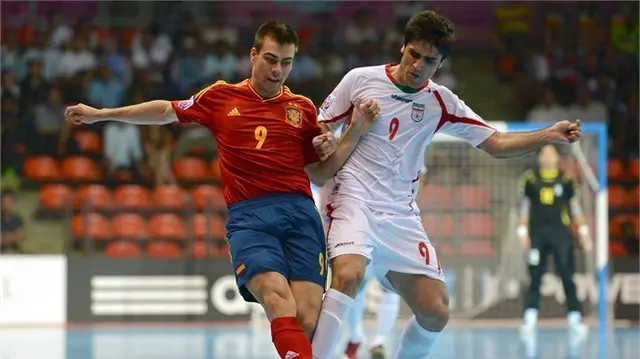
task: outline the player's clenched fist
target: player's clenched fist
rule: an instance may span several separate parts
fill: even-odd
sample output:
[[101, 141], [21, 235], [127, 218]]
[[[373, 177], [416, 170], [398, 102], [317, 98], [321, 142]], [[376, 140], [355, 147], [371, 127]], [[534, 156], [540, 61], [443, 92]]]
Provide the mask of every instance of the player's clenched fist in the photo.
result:
[[371, 99], [365, 100], [358, 98], [355, 100], [354, 107], [351, 122], [352, 126], [355, 126], [363, 132], [368, 132], [371, 127], [380, 116], [380, 110], [377, 103]]
[[573, 143], [579, 140], [581, 136], [581, 121], [576, 119], [576, 123], [572, 123], [569, 121], [562, 121], [555, 124], [549, 128], [549, 134], [551, 138], [551, 142], [560, 143]]
[[331, 132], [327, 132], [313, 138], [312, 143], [321, 161], [326, 160], [330, 155], [334, 153], [336, 148], [335, 145], [335, 140], [333, 135]]
[[95, 108], [82, 104], [77, 104], [79, 105], [68, 106], [65, 111], [65, 121], [78, 125], [83, 124], [91, 124], [98, 121], [99, 110]]

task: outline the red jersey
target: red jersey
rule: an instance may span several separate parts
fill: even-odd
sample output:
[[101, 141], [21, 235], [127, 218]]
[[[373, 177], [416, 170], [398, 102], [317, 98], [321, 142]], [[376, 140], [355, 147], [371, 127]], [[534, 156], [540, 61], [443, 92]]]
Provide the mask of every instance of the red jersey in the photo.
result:
[[285, 85], [278, 96], [265, 100], [252, 88], [248, 80], [235, 84], [229, 84], [223, 81], [219, 81], [197, 93], [188, 100], [171, 102], [181, 123], [198, 123], [208, 128], [217, 139], [221, 178], [225, 200], [228, 206], [239, 201], [276, 193], [302, 193], [313, 199], [309, 179], [304, 167], [320, 160], [312, 144], [312, 139], [322, 133], [317, 123], [316, 109], [312, 101], [304, 96], [293, 94]]

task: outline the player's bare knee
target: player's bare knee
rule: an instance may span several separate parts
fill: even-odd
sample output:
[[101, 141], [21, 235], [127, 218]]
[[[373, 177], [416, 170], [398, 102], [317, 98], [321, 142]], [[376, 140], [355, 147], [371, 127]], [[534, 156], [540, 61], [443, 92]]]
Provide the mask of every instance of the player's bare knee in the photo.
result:
[[332, 266], [332, 288], [352, 297], [355, 298], [363, 282], [366, 268], [366, 258], [358, 255], [346, 255], [335, 258]]
[[426, 300], [418, 301], [418, 305], [414, 309], [414, 313], [419, 324], [425, 329], [432, 332], [440, 332], [445, 328], [449, 320], [450, 313], [449, 308], [449, 302], [448, 295], [445, 294], [437, 300], [429, 301]]
[[262, 302], [269, 315], [270, 318], [275, 318], [287, 316], [295, 316], [296, 312], [296, 306], [292, 296], [280, 288], [272, 287], [267, 286], [262, 293]]
[[256, 276], [250, 280], [249, 287], [252, 293], [264, 307], [270, 319], [287, 316], [296, 316], [296, 308], [295, 301], [286, 280], [279, 280], [265, 273]]

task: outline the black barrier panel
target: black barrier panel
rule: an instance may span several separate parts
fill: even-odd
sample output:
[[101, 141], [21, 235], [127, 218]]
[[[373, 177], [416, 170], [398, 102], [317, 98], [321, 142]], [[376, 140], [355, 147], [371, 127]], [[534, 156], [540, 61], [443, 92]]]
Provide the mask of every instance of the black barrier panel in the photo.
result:
[[636, 321], [640, 321], [640, 261], [636, 258], [617, 258], [612, 261], [612, 269], [619, 277], [618, 281], [612, 281], [610, 289], [615, 289], [614, 316], [617, 319]]
[[182, 322], [245, 321], [249, 319], [252, 308], [239, 296], [230, 264], [224, 260], [202, 260], [184, 259], [166, 260], [148, 259], [130, 260], [126, 259], [118, 260], [87, 258], [68, 258], [68, 322]]

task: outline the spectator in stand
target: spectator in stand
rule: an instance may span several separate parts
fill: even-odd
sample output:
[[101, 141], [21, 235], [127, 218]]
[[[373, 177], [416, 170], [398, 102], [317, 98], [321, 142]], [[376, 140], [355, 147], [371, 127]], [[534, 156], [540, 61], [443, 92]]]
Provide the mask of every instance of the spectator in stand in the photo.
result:
[[146, 69], [147, 68], [156, 69], [167, 63], [173, 51], [173, 46], [171, 42], [171, 38], [166, 34], [161, 32], [158, 24], [154, 24], [138, 32], [135, 36], [132, 42], [131, 49], [131, 57], [134, 67]]
[[584, 122], [597, 122], [608, 123], [609, 119], [608, 111], [603, 103], [590, 100], [589, 95], [589, 90], [585, 85], [581, 85], [577, 91], [576, 102], [571, 105], [568, 111], [569, 113], [568, 118], [573, 118], [582, 120]]
[[349, 45], [356, 46], [366, 42], [371, 42], [376, 43], [378, 40], [378, 33], [375, 27], [373, 26], [370, 12], [365, 10], [360, 10], [355, 13], [355, 22], [347, 25], [344, 32], [344, 36], [345, 42]]
[[50, 87], [44, 78], [42, 71], [42, 64], [36, 59], [29, 61], [28, 68], [28, 72], [26, 76], [22, 81], [20, 87], [21, 98], [20, 105], [21, 109], [31, 109], [38, 104], [47, 100], [49, 93]]
[[72, 41], [64, 44], [63, 46], [63, 50], [60, 61], [59, 74], [68, 78], [85, 71], [94, 69], [97, 63], [95, 54], [88, 49], [86, 43], [80, 39], [73, 39]]
[[12, 72], [19, 71], [17, 67], [19, 60], [19, 50], [16, 35], [14, 31], [8, 30], [10, 31], [2, 31], [2, 40], [0, 63], [0, 67], [4, 73], [4, 71]]
[[99, 108], [107, 108], [118, 107], [122, 104], [124, 92], [122, 81], [112, 76], [110, 68], [105, 64], [101, 64], [98, 70], [98, 76], [93, 81], [89, 87], [87, 97], [92, 105]]
[[227, 26], [226, 19], [227, 21], [227, 15], [223, 10], [217, 9], [210, 13], [208, 24], [209, 26], [203, 29], [201, 37], [202, 41], [205, 45], [213, 45], [222, 41], [228, 43], [230, 49], [234, 49], [238, 41], [239, 35], [237, 29]]
[[555, 95], [552, 89], [546, 87], [541, 102], [530, 111], [527, 117], [527, 122], [551, 122], [553, 123], [569, 119], [566, 109], [556, 102]]
[[639, 37], [638, 14], [637, 3], [633, 5], [625, 5], [624, 9], [620, 15], [613, 18], [611, 22], [611, 27], [610, 31], [611, 37], [611, 41], [617, 51], [626, 55], [634, 56], [637, 65], [637, 63], [639, 48]]
[[149, 126], [145, 131], [145, 136], [144, 147], [148, 165], [154, 173], [156, 186], [171, 184], [177, 184], [171, 168], [171, 150], [172, 144], [170, 132], [164, 127], [160, 126]]
[[237, 69], [237, 63], [238, 61], [229, 43], [225, 40], [217, 40], [216, 42], [207, 46], [208, 50], [206, 55], [204, 56], [202, 77], [200, 82], [207, 83], [212, 83], [218, 80], [224, 80], [231, 83], [234, 80]]
[[[0, 156], [0, 160], [2, 175], [5, 176], [10, 172], [13, 177], [20, 168], [22, 158], [21, 154], [26, 151], [26, 147], [25, 140], [27, 136], [25, 127], [21, 123], [18, 103], [17, 99], [9, 93], [4, 93], [1, 98], [1, 104], [0, 117], [2, 122], [0, 127], [1, 133], [0, 143], [1, 147]], [[4, 177], [3, 184], [5, 184]]]
[[50, 41], [51, 47], [57, 49], [62, 48], [64, 44], [70, 42], [73, 36], [73, 32], [71, 28], [65, 23], [62, 14], [57, 10], [51, 10], [48, 14], [49, 29], [51, 36]]
[[26, 233], [21, 215], [14, 212], [15, 203], [13, 193], [9, 191], [3, 191], [1, 195], [1, 218], [0, 229], [1, 233], [0, 242], [0, 252], [11, 250], [20, 253], [22, 252], [22, 244], [26, 237]]
[[63, 128], [68, 127], [64, 120], [65, 105], [62, 99], [62, 94], [60, 89], [54, 87], [49, 91], [47, 101], [36, 106], [33, 112], [33, 127], [34, 131], [32, 136], [29, 136], [29, 152], [45, 155], [50, 155], [60, 148], [63, 138], [62, 134]]
[[145, 176], [149, 174], [148, 168], [144, 160], [143, 151], [138, 126], [120, 122], [108, 122], [104, 128], [103, 141], [106, 172], [109, 177], [114, 180], [127, 180], [142, 181]]
[[128, 84], [131, 82], [132, 78], [131, 68], [129, 60], [124, 55], [119, 52], [119, 44], [114, 38], [108, 38], [103, 41], [102, 47], [103, 53], [101, 58], [101, 62], [103, 65], [108, 67], [112, 75], [122, 84]]
[[192, 88], [196, 87], [200, 80], [200, 77], [202, 73], [202, 61], [198, 53], [198, 40], [194, 37], [184, 37], [181, 44], [181, 50], [175, 57], [172, 67], [172, 78], [177, 84], [182, 93], [189, 93]]
[[334, 52], [341, 49], [343, 44], [344, 39], [338, 34], [339, 25], [338, 25], [336, 20], [332, 14], [322, 14], [318, 20], [319, 28], [312, 41], [312, 46], [317, 49], [323, 49], [323, 52]]
[[13, 73], [8, 70], [2, 70], [1, 79], [0, 96], [9, 95], [18, 100], [20, 97], [20, 88], [15, 82]]

